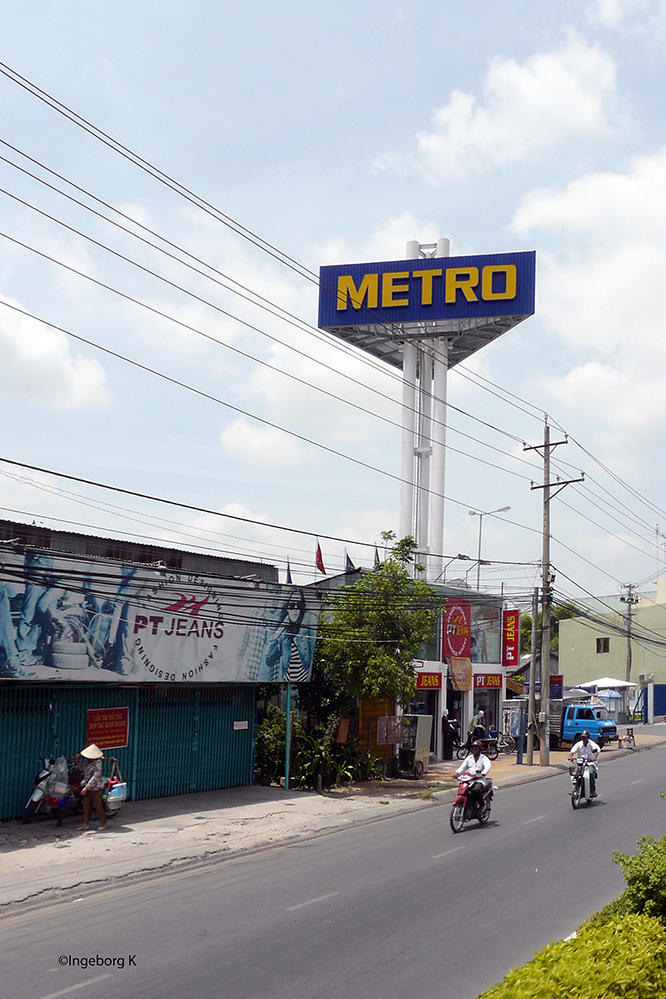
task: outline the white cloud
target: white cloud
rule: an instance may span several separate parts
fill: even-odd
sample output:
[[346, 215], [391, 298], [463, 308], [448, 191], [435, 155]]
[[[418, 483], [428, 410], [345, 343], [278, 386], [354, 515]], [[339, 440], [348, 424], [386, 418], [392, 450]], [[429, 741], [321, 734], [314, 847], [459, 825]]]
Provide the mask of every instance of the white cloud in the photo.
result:
[[[616, 100], [615, 66], [611, 57], [597, 46], [588, 46], [573, 33], [569, 33], [563, 45], [556, 51], [533, 54], [522, 62], [498, 56], [491, 60], [483, 86], [483, 99], [456, 89], [447, 104], [434, 111], [432, 130], [416, 133], [417, 152], [412, 165], [434, 184], [463, 179], [471, 173], [483, 173], [492, 168], [529, 161], [542, 160], [561, 144], [573, 140], [591, 142], [609, 136], [613, 131], [613, 107]], [[396, 168], [395, 153], [377, 161], [379, 167]]]
[[223, 448], [230, 457], [257, 468], [291, 468], [300, 464], [304, 461], [306, 445], [277, 429], [252, 422], [244, 417], [239, 417], [225, 427], [220, 437]]
[[[51, 406], [60, 410], [92, 410], [105, 406], [109, 401], [105, 372], [97, 361], [72, 353], [67, 336], [6, 307], [0, 307], [0, 354], [2, 361], [0, 368], [0, 390], [7, 396], [29, 398], [43, 406]], [[0, 301], [19, 308], [18, 302], [0, 296]]]
[[615, 29], [626, 26], [632, 30], [640, 27], [645, 28], [662, 18], [666, 10], [666, 5], [663, 0], [595, 0], [588, 11], [591, 20], [609, 29]]
[[635, 159], [624, 173], [603, 173], [584, 176], [561, 190], [533, 191], [524, 199], [513, 220], [513, 228], [521, 234], [549, 240], [550, 251], [539, 256], [539, 289], [537, 314], [554, 339], [565, 345], [571, 368], [563, 378], [544, 380], [543, 387], [560, 402], [584, 414], [598, 428], [597, 437], [631, 453], [638, 435], [645, 446], [662, 438], [666, 414], [666, 396], [663, 391], [663, 371], [666, 364], [666, 340], [663, 333], [663, 306], [660, 292], [666, 267], [666, 194], [663, 183], [666, 166], [666, 149]]

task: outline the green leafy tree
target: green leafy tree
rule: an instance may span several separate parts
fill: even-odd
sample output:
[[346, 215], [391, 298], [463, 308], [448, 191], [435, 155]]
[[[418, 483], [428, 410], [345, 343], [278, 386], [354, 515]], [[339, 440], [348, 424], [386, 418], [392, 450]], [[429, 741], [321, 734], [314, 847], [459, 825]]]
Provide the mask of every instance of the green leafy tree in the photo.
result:
[[371, 572], [365, 574], [353, 585], [329, 593], [320, 624], [316, 655], [317, 667], [326, 677], [332, 688], [341, 696], [376, 701], [384, 699], [408, 703], [415, 693], [413, 662], [422, 648], [433, 636], [444, 601], [431, 586], [411, 576], [409, 567], [414, 561], [416, 542], [410, 536], [396, 542], [393, 531], [382, 534], [386, 545], [391, 545], [389, 556]]
[[[565, 603], [556, 605], [552, 608], [551, 619], [551, 631], [550, 650], [556, 654], [559, 650], [559, 624], [563, 620], [581, 616], [581, 610], [572, 604]], [[522, 654], [528, 654], [531, 650], [532, 615], [528, 614], [521, 614], [521, 630], [520, 645]], [[540, 640], [542, 621], [542, 615], [540, 610], [537, 617], [537, 628], [538, 642]]]

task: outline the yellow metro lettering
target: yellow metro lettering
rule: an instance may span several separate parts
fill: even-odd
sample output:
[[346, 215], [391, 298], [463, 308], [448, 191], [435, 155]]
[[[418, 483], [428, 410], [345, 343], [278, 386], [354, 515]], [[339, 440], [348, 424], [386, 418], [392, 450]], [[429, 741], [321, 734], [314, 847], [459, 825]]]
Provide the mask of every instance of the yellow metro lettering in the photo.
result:
[[517, 297], [518, 270], [515, 264], [485, 265], [481, 270], [477, 266], [440, 268], [420, 268], [413, 271], [400, 271], [370, 272], [363, 274], [358, 285], [352, 274], [340, 274], [337, 278], [337, 311], [350, 309], [377, 309], [381, 296], [381, 307], [386, 308], [417, 306], [432, 306], [435, 298], [441, 296], [441, 287], [435, 281], [444, 275], [444, 303], [455, 306], [460, 293], [469, 304], [481, 301], [511, 300]]
[[[488, 265], [482, 269], [482, 282], [481, 291], [482, 299], [487, 300], [501, 300], [516, 298], [517, 277], [517, 269], [515, 265]], [[504, 274], [505, 278], [503, 284], [505, 290], [499, 291], [493, 291], [493, 279], [495, 274]]]
[[378, 302], [378, 274], [369, 273], [364, 275], [359, 288], [357, 289], [352, 275], [339, 275], [337, 291], [337, 310], [345, 310], [348, 306], [348, 297], [353, 308], [358, 309], [362, 307], [364, 300], [367, 296], [367, 308], [377, 308]]
[[439, 277], [443, 274], [441, 269], [428, 269], [424, 270], [417, 270], [413, 271], [413, 278], [421, 280], [421, 305], [431, 305], [433, 300], [433, 277]]
[[462, 291], [465, 297], [468, 302], [474, 302], [478, 301], [477, 296], [473, 289], [478, 285], [479, 279], [478, 267], [469, 267], [467, 268], [450, 268], [446, 271], [445, 280], [445, 303], [453, 303], [456, 301], [457, 291]]
[[409, 272], [384, 272], [382, 280], [382, 307], [389, 307], [406, 306], [410, 304], [408, 298], [396, 298], [395, 295], [399, 293], [409, 293], [409, 283], [396, 284], [395, 282], [401, 279], [405, 281], [409, 278]]

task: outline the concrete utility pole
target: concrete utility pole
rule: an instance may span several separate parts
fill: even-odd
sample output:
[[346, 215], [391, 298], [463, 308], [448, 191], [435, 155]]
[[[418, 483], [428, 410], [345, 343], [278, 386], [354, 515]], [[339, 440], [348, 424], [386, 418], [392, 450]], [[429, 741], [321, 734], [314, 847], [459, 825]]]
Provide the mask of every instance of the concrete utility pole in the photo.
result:
[[534, 737], [536, 724], [535, 713], [535, 702], [536, 680], [538, 614], [539, 598], [539, 588], [535, 587], [533, 591], [532, 610], [531, 655], [529, 688], [528, 699], [527, 757], [527, 766], [533, 766]]
[[[627, 591], [626, 596], [622, 596], [620, 600], [627, 605], [627, 613], [626, 617], [627, 631], [627, 641], [626, 660], [625, 681], [630, 682], [631, 675], [632, 655], [631, 643], [632, 635], [632, 607], [639, 602], [639, 596], [634, 593], [635, 588], [635, 584], [631, 583], [624, 587]], [[629, 692], [628, 686], [624, 692], [623, 705], [625, 713], [628, 714]]]
[[545, 766], [549, 765], [549, 715], [550, 671], [550, 625], [552, 586], [555, 577], [551, 575], [550, 556], [550, 501], [568, 484], [584, 481], [584, 472], [579, 478], [565, 481], [557, 479], [555, 485], [559, 488], [551, 495], [550, 468], [550, 457], [552, 449], [559, 445], [568, 443], [568, 438], [554, 443], [550, 441], [550, 429], [546, 413], [544, 419], [544, 444], [532, 446], [524, 445], [524, 450], [536, 450], [542, 453], [544, 461], [544, 481], [542, 486], [531, 483], [531, 489], [543, 489], [542, 577], [542, 624], [541, 647], [541, 691], [540, 710], [538, 718], [538, 731], [540, 743], [540, 765]]

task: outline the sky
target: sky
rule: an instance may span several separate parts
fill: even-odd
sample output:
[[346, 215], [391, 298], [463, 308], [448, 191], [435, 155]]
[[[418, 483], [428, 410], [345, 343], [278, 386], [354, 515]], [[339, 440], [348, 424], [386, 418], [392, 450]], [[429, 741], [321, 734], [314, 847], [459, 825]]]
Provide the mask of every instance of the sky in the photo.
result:
[[210, 0], [187, 6], [165, 0], [98, 5], [72, 0], [66, 5], [3, 4], [3, 43], [0, 58], [0, 408], [0, 517], [64, 529], [263, 559], [304, 583], [319, 577], [313, 559], [318, 537], [328, 575], [343, 571], [346, 550], [355, 564], [370, 566], [383, 532], [399, 529], [400, 376], [316, 330], [320, 265], [404, 258], [406, 242], [450, 238], [452, 255], [536, 250], [537, 313], [449, 372], [444, 554], [448, 576], [475, 584], [480, 520], [468, 511], [483, 511], [481, 585], [520, 603], [540, 581], [543, 465], [538, 451], [546, 414], [551, 428], [553, 477], [586, 480], [565, 486], [551, 502], [551, 561], [557, 599], [615, 593], [630, 582], [647, 591], [666, 562], [665, 361], [661, 291], [666, 259], [666, 109], [663, 96], [666, 3], [655, 0], [436, 2], [382, 0], [235, 4]]

